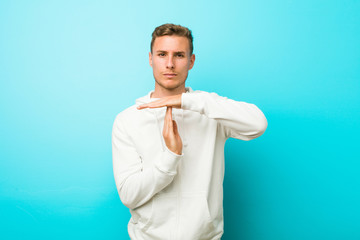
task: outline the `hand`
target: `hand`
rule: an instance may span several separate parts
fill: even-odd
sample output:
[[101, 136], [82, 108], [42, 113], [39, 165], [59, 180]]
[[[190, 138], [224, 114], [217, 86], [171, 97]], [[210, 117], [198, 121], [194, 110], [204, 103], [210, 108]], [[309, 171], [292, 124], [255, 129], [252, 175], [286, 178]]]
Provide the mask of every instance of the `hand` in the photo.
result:
[[167, 107], [167, 108], [164, 120], [163, 135], [166, 145], [168, 149], [177, 154], [180, 155], [182, 154], [182, 141], [178, 132], [178, 129], [176, 121], [172, 120], [172, 107]]
[[146, 108], [153, 108], [168, 107], [181, 108], [181, 95], [183, 94], [180, 94], [171, 96], [167, 97], [164, 97], [160, 99], [149, 103], [143, 104], [137, 107], [138, 111], [139, 110]]

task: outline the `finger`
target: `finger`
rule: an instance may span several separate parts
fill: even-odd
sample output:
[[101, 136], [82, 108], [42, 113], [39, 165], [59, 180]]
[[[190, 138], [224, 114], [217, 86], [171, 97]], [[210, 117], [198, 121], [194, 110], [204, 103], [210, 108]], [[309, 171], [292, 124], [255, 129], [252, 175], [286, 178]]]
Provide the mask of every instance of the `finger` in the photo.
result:
[[137, 109], [140, 110], [148, 107], [146, 106], [149, 104], [144, 104], [137, 106]]
[[140, 110], [140, 109], [149, 108], [157, 108], [164, 107], [167, 105], [162, 102], [155, 101], [157, 102], [153, 102], [146, 104], [145, 104], [140, 105], [136, 108]]
[[172, 130], [173, 128], [172, 111], [172, 107], [167, 107], [166, 118], [167, 116], [168, 127], [171, 132], [174, 130]]
[[181, 95], [177, 95], [177, 96], [164, 97], [160, 99], [149, 103], [143, 104], [137, 107], [137, 109], [152, 108], [158, 108], [167, 106], [168, 107], [172, 107], [181, 108]]
[[169, 110], [169, 120], [172, 121], [172, 107], [167, 107]]
[[150, 108], [155, 108], [164, 107], [164, 105], [161, 100], [159, 100], [149, 103], [147, 107]]
[[159, 100], [152, 102], [139, 105], [137, 108], [138, 109], [151, 108], [152, 106], [156, 106], [156, 105]]
[[170, 136], [170, 133], [172, 136], [172, 130], [173, 132], [172, 127], [173, 129], [172, 122], [172, 111], [171, 107], [168, 107], [166, 110], [166, 111], [164, 119], [164, 129], [163, 131], [165, 136]]
[[169, 116], [168, 112], [169, 114], [169, 110], [167, 107], [164, 119], [163, 134], [163, 135], [167, 135], [169, 127], [168, 120]]
[[148, 103], [143, 104], [138, 106], [137, 109], [152, 108], [156, 108], [161, 107], [164, 105], [158, 102], [160, 100]]
[[177, 124], [175, 120], [171, 121], [173, 122], [173, 131], [175, 135], [175, 136], [179, 135], [178, 128]]

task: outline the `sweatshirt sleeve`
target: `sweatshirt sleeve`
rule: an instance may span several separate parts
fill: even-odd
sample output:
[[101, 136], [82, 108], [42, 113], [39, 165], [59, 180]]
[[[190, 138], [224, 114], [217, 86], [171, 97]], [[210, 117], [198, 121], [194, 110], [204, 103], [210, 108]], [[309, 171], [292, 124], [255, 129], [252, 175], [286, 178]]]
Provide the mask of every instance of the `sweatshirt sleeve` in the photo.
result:
[[182, 93], [182, 109], [187, 110], [195, 111], [205, 115], [209, 118], [215, 119], [225, 130], [225, 135], [228, 139], [230, 137], [244, 140], [250, 140], [261, 136], [265, 131], [267, 127], [267, 119], [259, 108], [253, 104], [244, 102], [237, 101], [220, 96], [215, 93], [211, 93], [199, 91], [188, 93]]
[[123, 204], [129, 208], [134, 209], [142, 205], [148, 201], [157, 193], [170, 184], [177, 173], [177, 165], [183, 155], [178, 155], [172, 152], [167, 147], [162, 153], [160, 158], [155, 160], [155, 164], [152, 166], [144, 169], [142, 160], [135, 147], [131, 139], [127, 133], [120, 119], [117, 117], [113, 125], [112, 134], [112, 146], [113, 168], [115, 181], [120, 198]]

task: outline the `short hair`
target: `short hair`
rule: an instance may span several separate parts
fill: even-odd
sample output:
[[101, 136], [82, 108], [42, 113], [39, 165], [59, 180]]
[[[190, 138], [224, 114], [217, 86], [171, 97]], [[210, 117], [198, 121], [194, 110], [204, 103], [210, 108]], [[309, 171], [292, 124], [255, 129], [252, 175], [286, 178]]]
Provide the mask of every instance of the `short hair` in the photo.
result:
[[182, 37], [186, 37], [189, 41], [190, 51], [190, 55], [194, 54], [193, 53], [193, 38], [191, 30], [186, 27], [179, 25], [178, 25], [167, 23], [156, 27], [152, 34], [152, 38], [150, 48], [152, 54], [152, 52], [153, 46], [156, 38], [158, 37], [165, 36], [171, 36], [173, 35]]

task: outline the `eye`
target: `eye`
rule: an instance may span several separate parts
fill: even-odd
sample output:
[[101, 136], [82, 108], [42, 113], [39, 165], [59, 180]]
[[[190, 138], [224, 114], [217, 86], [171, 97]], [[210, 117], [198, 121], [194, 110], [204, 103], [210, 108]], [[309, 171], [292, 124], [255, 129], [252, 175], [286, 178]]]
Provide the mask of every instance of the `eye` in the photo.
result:
[[183, 54], [179, 54], [176, 56], [180, 57], [184, 57], [184, 55]]
[[165, 54], [163, 53], [159, 53], [158, 56], [165, 56]]

